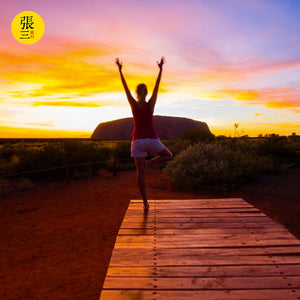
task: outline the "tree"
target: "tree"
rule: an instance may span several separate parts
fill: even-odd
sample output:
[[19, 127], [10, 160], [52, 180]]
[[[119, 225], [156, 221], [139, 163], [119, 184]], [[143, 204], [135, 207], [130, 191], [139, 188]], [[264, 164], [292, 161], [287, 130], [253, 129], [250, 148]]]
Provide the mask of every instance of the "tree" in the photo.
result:
[[239, 123], [234, 123], [235, 132], [234, 133], [234, 137], [236, 138], [238, 134], [238, 131], [237, 130], [239, 126]]

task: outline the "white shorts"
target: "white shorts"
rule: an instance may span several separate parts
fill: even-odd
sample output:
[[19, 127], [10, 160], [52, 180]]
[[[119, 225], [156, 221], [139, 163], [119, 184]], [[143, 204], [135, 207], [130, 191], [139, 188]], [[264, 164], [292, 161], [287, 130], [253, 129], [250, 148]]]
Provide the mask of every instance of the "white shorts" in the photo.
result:
[[152, 154], [156, 154], [163, 150], [165, 146], [163, 144], [160, 140], [159, 138], [155, 139], [149, 138], [145, 138], [147, 139], [139, 139], [131, 142], [131, 156], [134, 157], [146, 157], [148, 153], [148, 152]]

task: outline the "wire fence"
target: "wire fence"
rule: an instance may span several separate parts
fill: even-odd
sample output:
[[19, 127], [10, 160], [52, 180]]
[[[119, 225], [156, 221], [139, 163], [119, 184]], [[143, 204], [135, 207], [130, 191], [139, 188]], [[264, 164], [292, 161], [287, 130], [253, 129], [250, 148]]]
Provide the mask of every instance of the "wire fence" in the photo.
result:
[[70, 168], [79, 167], [89, 166], [90, 167], [96, 165], [111, 163], [113, 174], [115, 177], [117, 174], [117, 170], [119, 162], [133, 160], [131, 157], [119, 159], [117, 157], [113, 156], [111, 156], [113, 157], [109, 160], [93, 162], [89, 162], [72, 164], [67, 164], [60, 166], [53, 167], [40, 169], [30, 170], [21, 172], [17, 172], [9, 174], [0, 175], [0, 178], [11, 178], [26, 175], [41, 173], [53, 171], [54, 170], [65, 169], [66, 184], [67, 182], [68, 186], [70, 181], [69, 170]]

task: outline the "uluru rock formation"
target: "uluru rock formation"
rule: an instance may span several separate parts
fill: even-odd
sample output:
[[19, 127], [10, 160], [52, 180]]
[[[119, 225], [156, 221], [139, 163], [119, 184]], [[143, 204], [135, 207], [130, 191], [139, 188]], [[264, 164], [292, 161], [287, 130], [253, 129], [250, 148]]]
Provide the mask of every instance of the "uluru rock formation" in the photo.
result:
[[[162, 116], [153, 116], [154, 124], [160, 138], [176, 138], [184, 132], [188, 130], [199, 128], [204, 129], [210, 132], [208, 125], [204, 122], [197, 121], [187, 118], [178, 117]], [[133, 128], [133, 118], [125, 118], [117, 120], [101, 123], [97, 126], [93, 133], [91, 137], [93, 139], [131, 139]]]

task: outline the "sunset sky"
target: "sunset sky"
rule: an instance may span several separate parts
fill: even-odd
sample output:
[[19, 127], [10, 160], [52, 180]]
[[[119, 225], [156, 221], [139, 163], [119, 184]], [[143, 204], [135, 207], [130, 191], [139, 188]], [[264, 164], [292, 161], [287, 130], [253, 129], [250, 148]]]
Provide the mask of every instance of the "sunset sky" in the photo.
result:
[[[0, 138], [9, 137], [89, 137], [97, 125], [101, 122], [132, 116], [126, 99], [115, 63], [116, 56], [123, 62], [123, 71], [133, 95], [137, 83], [146, 82], [151, 95], [158, 71], [156, 62], [163, 55], [166, 59], [155, 114], [186, 117], [206, 122], [215, 135], [233, 135], [235, 123], [239, 123], [239, 134], [254, 136], [259, 134], [276, 133], [287, 135], [300, 131], [300, 0], [112, 0], [108, 1], [84, 0], [23, 0], [1, 1], [0, 18]], [[21, 44], [12, 35], [11, 24], [15, 16], [22, 11], [34, 11], [44, 19], [45, 33], [37, 43], [30, 45]]]

